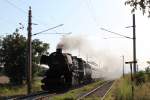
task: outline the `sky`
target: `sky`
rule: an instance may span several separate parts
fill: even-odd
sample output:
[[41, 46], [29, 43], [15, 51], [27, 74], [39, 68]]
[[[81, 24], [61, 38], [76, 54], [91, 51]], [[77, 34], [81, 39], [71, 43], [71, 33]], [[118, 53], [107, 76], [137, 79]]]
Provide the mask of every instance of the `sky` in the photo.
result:
[[[38, 25], [32, 25], [32, 34], [36, 33], [43, 30], [56, 26], [60, 24], [64, 24], [64, 25], [53, 30], [48, 31], [49, 34], [44, 34], [37, 35], [32, 37], [32, 39], [40, 39], [40, 40], [50, 44], [50, 52], [55, 51], [56, 46], [59, 42], [63, 35], [51, 34], [52, 33], [65, 33], [72, 32], [71, 36], [81, 36], [87, 38], [93, 48], [98, 50], [103, 48], [106, 52], [110, 52], [119, 59], [118, 62], [121, 66], [122, 56], [123, 54], [125, 57], [125, 61], [131, 61], [133, 53], [132, 46], [132, 39], [122, 38], [118, 36], [108, 32], [102, 30], [99, 28], [105, 28], [112, 31], [128, 36], [132, 37], [132, 28], [124, 28], [128, 26], [132, 26], [132, 16], [130, 7], [124, 4], [125, 0], [0, 0], [0, 36], [5, 36], [6, 34], [10, 34], [14, 32], [16, 28], [20, 27], [19, 23], [23, 23], [24, 29], [19, 31], [22, 35], [27, 36], [28, 10], [30, 5], [32, 9], [32, 21]], [[137, 58], [139, 63], [139, 69], [143, 69], [147, 66], [146, 61], [150, 60], [150, 54], [149, 56], [150, 47], [148, 43], [150, 43], [149, 34], [150, 19], [145, 15], [143, 16], [141, 11], [136, 11], [136, 25], [137, 47]], [[127, 69], [129, 68], [126, 64]]]

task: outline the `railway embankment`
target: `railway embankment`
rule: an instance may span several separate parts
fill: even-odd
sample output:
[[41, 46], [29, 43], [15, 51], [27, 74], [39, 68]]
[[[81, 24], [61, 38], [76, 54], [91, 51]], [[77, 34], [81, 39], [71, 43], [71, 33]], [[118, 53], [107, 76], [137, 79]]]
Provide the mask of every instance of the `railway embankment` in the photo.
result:
[[[103, 80], [96, 80], [96, 81], [86, 85], [80, 86], [76, 88], [72, 88], [72, 89], [66, 92], [58, 94], [55, 96], [54, 97], [50, 96], [51, 99], [49, 100], [65, 100], [67, 99], [76, 100], [79, 96], [84, 94], [90, 91], [96, 87], [97, 87], [103, 84], [104, 83], [106, 82]], [[15, 100], [15, 98], [23, 97], [27, 96], [25, 95], [26, 93], [26, 86], [13, 87], [9, 86], [4, 86], [0, 88], [0, 99], [5, 100], [8, 98], [14, 98], [14, 100]], [[35, 96], [31, 96], [29, 97], [34, 98], [33, 100], [36, 98], [38, 98], [40, 97], [44, 98], [49, 96], [50, 95], [52, 94], [43, 94], [42, 92], [42, 95], [38, 95], [40, 94], [38, 93], [37, 97], [34, 95]], [[33, 89], [34, 87], [33, 91], [34, 89], [33, 93], [34, 92], [41, 90], [39, 88], [40, 84], [39, 86], [40, 83], [38, 79], [38, 82], [36, 82], [36, 86], [34, 83], [33, 87], [34, 85]]]
[[150, 100], [150, 73], [147, 73], [143, 71], [141, 71], [136, 74], [138, 75], [135, 75], [134, 80], [132, 83], [130, 74], [125, 75], [124, 79], [122, 76], [120, 79], [116, 80], [111, 90], [108, 94], [104, 100]]
[[100, 80], [98, 81], [97, 81], [93, 83], [86, 85], [82, 87], [71, 90], [66, 93], [59, 95], [53, 97], [52, 100], [77, 100], [78, 96], [79, 98], [80, 96], [85, 94], [89, 92], [95, 88], [103, 84], [104, 83], [106, 82], [104, 80]]

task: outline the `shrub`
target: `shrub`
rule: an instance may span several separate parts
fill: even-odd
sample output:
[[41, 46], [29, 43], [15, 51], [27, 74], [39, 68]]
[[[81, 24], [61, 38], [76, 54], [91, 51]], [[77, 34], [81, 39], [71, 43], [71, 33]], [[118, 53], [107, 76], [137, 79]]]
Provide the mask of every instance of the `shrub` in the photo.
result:
[[136, 73], [134, 79], [135, 77], [135, 81], [136, 85], [140, 85], [145, 82], [145, 72], [144, 71], [140, 71]]

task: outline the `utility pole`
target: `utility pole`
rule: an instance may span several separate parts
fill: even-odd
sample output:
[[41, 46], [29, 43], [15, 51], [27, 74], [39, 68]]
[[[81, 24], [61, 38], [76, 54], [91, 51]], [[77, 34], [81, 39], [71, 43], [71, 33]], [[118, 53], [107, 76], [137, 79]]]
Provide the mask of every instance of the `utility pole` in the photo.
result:
[[135, 18], [135, 14], [133, 14], [133, 25], [131, 26], [125, 27], [128, 28], [133, 27], [133, 38], [120, 34], [106, 29], [105, 28], [101, 28], [101, 30], [103, 30], [117, 35], [125, 38], [132, 39], [133, 39], [133, 65], [134, 69], [133, 67], [133, 72], [136, 73], [136, 62], [137, 64], [136, 55], [136, 31]]
[[130, 64], [131, 76], [131, 84], [132, 96], [132, 100], [134, 100], [134, 85], [133, 81], [134, 83], [133, 71], [132, 64], [134, 64], [134, 61], [128, 61], [130, 62], [125, 62], [126, 64]]
[[[32, 34], [32, 24], [34, 25], [34, 23], [32, 23], [32, 18], [32, 14], [31, 7], [29, 7], [28, 16], [28, 29], [27, 27], [28, 35], [27, 47], [28, 45], [27, 49], [28, 47], [27, 54], [28, 54], [27, 59], [27, 92], [29, 95], [32, 91], [32, 83], [31, 85], [32, 81], [32, 38], [31, 37], [35, 35], [42, 34], [40, 33], [47, 32], [48, 31], [56, 28], [64, 25], [65, 24], [61, 24], [54, 27], [50, 28], [47, 29], [34, 34]], [[56, 34], [66, 34], [64, 33], [53, 33]], [[69, 33], [65, 33], [67, 34], [71, 34], [70, 31]]]
[[124, 73], [124, 56], [122, 56], [123, 62], [123, 78], [125, 76]]
[[31, 7], [29, 7], [28, 18], [28, 29], [27, 27], [28, 35], [28, 56], [27, 60], [28, 58], [27, 62], [28, 60], [27, 73], [27, 93], [30, 94], [31, 92], [31, 88], [32, 88], [31, 84], [32, 78], [32, 45], [31, 40], [32, 32], [31, 34], [32, 28], [32, 21], [31, 17], [32, 19], [32, 14]]
[[[132, 99], [134, 99], [134, 88], [133, 84], [134, 80], [133, 76], [132, 63], [131, 61], [130, 65], [131, 75], [131, 84], [132, 88], [131, 86], [132, 92]], [[133, 63], [134, 63], [134, 62], [133, 61]]]
[[133, 61], [134, 73], [136, 73], [136, 62], [137, 64], [136, 57], [136, 36], [135, 27], [136, 29], [135, 22], [135, 14], [133, 14]]

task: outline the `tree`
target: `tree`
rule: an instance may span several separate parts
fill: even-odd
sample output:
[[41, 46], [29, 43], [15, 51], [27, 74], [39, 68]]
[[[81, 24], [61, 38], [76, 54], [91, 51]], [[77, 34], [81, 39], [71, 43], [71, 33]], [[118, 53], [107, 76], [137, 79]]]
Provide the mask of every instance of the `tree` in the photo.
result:
[[133, 13], [136, 9], [137, 10], [138, 7], [141, 11], [142, 9], [143, 14], [148, 13], [150, 18], [150, 0], [128, 0], [124, 3], [127, 5], [131, 6], [132, 7], [132, 11]]
[[150, 61], [147, 61], [148, 66], [145, 68], [146, 73], [150, 73]]
[[[2, 40], [0, 36], [0, 50], [2, 47]], [[1, 53], [0, 51], [0, 61], [1, 61], [2, 60]], [[2, 63], [0, 62], [0, 68], [2, 65]]]
[[[10, 78], [10, 82], [15, 85], [19, 85], [23, 83], [23, 81], [26, 76], [26, 71], [27, 63], [26, 65], [27, 59], [27, 48], [26, 50], [27, 43], [27, 39], [22, 35], [21, 35], [17, 32], [14, 33], [3, 38], [2, 43], [0, 50], [0, 62], [4, 64], [4, 66], [5, 74]], [[33, 43], [33, 48], [32, 46], [33, 52], [33, 57], [32, 55], [33, 63], [32, 62], [33, 70], [33, 74], [34, 76], [37, 71], [39, 66], [38, 65], [40, 56], [44, 53], [47, 53], [47, 49], [49, 48], [49, 45], [45, 43], [41, 42], [42, 41], [35, 39], [37, 40], [33, 40], [32, 45]]]
[[40, 61], [41, 56], [44, 54], [48, 54], [47, 49], [48, 51], [49, 45], [46, 43], [44, 43], [39, 40], [40, 39], [36, 39], [32, 41], [32, 62], [35, 62], [32, 64], [33, 70], [32, 77], [33, 75], [33, 77], [37, 75], [39, 74], [37, 73], [39, 73], [41, 69], [39, 65], [38, 65]]
[[3, 38], [2, 45], [1, 50], [0, 48], [1, 56], [1, 63], [5, 64], [4, 65], [5, 74], [9, 77], [11, 82], [14, 84], [19, 85], [17, 84], [22, 84], [23, 77], [25, 77], [25, 68], [26, 52], [26, 38], [21, 35], [17, 34], [19, 33], [16, 33], [16, 32], [11, 35], [7, 35], [7, 36]]

